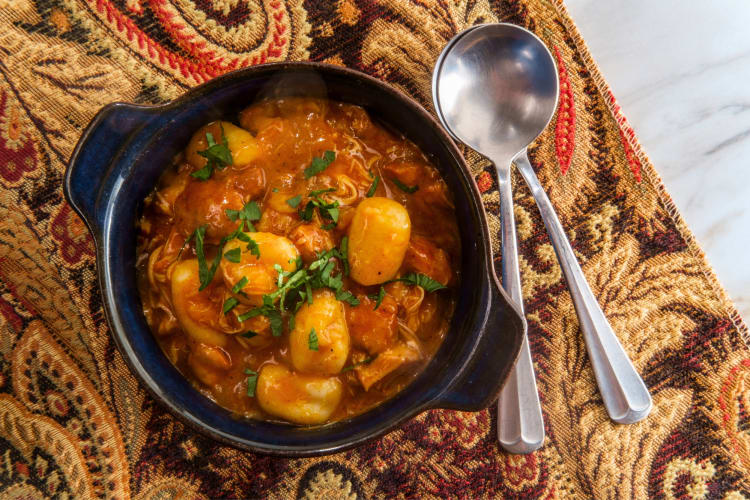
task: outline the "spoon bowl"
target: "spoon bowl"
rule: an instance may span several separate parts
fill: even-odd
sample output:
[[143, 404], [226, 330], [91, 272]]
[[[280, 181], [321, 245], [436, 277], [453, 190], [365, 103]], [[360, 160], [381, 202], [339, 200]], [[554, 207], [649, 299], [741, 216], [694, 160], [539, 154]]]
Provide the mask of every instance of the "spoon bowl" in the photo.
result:
[[458, 35], [442, 53], [435, 67], [433, 86], [434, 104], [442, 124], [458, 140], [494, 159], [505, 159], [509, 161], [525, 148], [546, 128], [557, 107], [559, 85], [555, 63], [549, 51], [541, 40], [530, 32], [511, 24], [489, 24], [474, 27]]

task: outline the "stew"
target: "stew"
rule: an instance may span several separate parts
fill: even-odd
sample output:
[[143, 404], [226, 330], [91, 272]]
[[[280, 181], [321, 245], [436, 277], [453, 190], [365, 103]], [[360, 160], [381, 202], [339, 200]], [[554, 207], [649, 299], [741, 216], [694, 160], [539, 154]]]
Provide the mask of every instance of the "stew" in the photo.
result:
[[144, 314], [165, 355], [196, 388], [218, 404], [242, 416], [307, 425], [327, 423], [357, 415], [393, 396], [409, 384], [434, 354], [447, 333], [454, 306], [453, 292], [459, 281], [459, 236], [450, 192], [434, 166], [414, 144], [373, 122], [361, 107], [322, 99], [287, 98], [257, 102], [240, 113], [237, 122], [214, 121], [196, 131], [186, 148], [165, 171], [147, 199], [138, 226], [137, 274]]

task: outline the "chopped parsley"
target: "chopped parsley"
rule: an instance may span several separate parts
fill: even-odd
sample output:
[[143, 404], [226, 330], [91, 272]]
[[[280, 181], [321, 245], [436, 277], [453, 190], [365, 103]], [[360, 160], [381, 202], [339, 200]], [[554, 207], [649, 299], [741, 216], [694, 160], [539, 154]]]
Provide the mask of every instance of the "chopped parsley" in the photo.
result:
[[419, 189], [418, 185], [413, 186], [409, 186], [403, 183], [399, 180], [396, 178], [391, 178], [391, 181], [401, 190], [407, 193], [411, 194], [415, 192]]
[[302, 197], [301, 195], [297, 195], [292, 198], [291, 198], [285, 201], [290, 207], [295, 208], [300, 204]]
[[376, 301], [375, 306], [372, 310], [377, 310], [381, 304], [386, 294], [386, 292], [383, 286], [381, 286], [379, 292], [376, 294], [374, 294], [367, 296], [371, 299]]
[[319, 347], [319, 343], [317, 335], [314, 328], [312, 328], [309, 334], [308, 339], [308, 346], [309, 350], [316, 351], [318, 351]]
[[256, 202], [251, 200], [243, 206], [242, 210], [225, 209], [225, 213], [230, 220], [235, 221], [240, 220], [244, 222], [250, 232], [255, 232], [255, 229], [251, 223], [258, 220], [261, 218], [261, 211]]
[[258, 336], [258, 333], [254, 331], [250, 330], [247, 331], [247, 332], [240, 334], [241, 337], [246, 338], [252, 338]]
[[340, 301], [345, 302], [352, 306], [358, 306], [361, 302], [349, 291], [342, 291], [336, 291], [336, 299]]
[[222, 311], [225, 315], [229, 313], [232, 309], [238, 305], [239, 301], [234, 297], [230, 297], [224, 302], [223, 306]]
[[446, 286], [433, 279], [426, 275], [419, 273], [414, 273], [412, 272], [400, 278], [391, 280], [391, 282], [399, 281], [422, 287], [427, 292], [433, 292], [438, 290], [447, 288]]
[[349, 267], [348, 256], [348, 236], [344, 236], [341, 241], [339, 249], [340, 257], [343, 265], [344, 271], [344, 275], [348, 276], [350, 271]]
[[316, 197], [326, 193], [333, 192], [337, 191], [335, 187], [329, 187], [331, 188], [327, 188], [311, 191], [309, 194], [310, 197]]
[[247, 395], [250, 397], [255, 397], [255, 394], [257, 385], [258, 373], [254, 371], [249, 369], [245, 369], [244, 374], [248, 375], [247, 380]]
[[375, 193], [377, 188], [380, 181], [380, 176], [375, 176], [375, 177], [371, 185], [366, 194], [366, 197], [372, 197]]
[[251, 255], [255, 255], [257, 261], [260, 257], [260, 251], [259, 246], [256, 241], [250, 238], [248, 238], [247, 244], [246, 248], [250, 251]]
[[239, 263], [241, 259], [241, 248], [237, 247], [231, 249], [224, 253], [224, 258], [230, 262], [235, 263]]
[[247, 278], [243, 276], [233, 287], [231, 291], [236, 294], [245, 293], [241, 291], [247, 284], [248, 283], [248, 279]]
[[367, 357], [361, 361], [348, 366], [342, 368], [341, 372], [345, 372], [353, 370], [358, 367], [364, 365], [371, 363], [374, 359], [373, 357]]
[[191, 174], [191, 176], [200, 180], [206, 180], [210, 178], [215, 168], [223, 169], [232, 164], [232, 159], [231, 152], [228, 147], [228, 142], [224, 132], [223, 126], [221, 126], [221, 144], [216, 143], [212, 134], [208, 132], [205, 134], [208, 145], [207, 149], [202, 151], [198, 151], [199, 155], [204, 157], [207, 161], [205, 166], [199, 170]]
[[318, 190], [310, 193], [310, 199], [305, 205], [304, 209], [297, 210], [300, 218], [305, 221], [311, 221], [316, 207], [320, 216], [326, 222], [321, 228], [328, 230], [336, 227], [339, 217], [339, 201], [328, 202], [319, 197], [320, 194], [327, 192], [335, 191], [335, 188], [328, 189]]
[[334, 161], [336, 156], [333, 151], [325, 151], [322, 157], [314, 157], [311, 162], [310, 166], [304, 169], [304, 175], [305, 179], [308, 179], [319, 173], [323, 171]]

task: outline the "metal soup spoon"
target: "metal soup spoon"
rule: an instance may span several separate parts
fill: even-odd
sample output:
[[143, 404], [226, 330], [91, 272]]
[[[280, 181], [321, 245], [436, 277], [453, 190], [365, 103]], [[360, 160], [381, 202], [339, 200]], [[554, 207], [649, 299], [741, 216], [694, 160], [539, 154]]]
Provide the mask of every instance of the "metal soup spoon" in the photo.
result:
[[[521, 295], [510, 181], [510, 163], [515, 163], [534, 196], [569, 287], [594, 373], [606, 408], [612, 421], [625, 424], [640, 421], [648, 415], [652, 406], [651, 396], [609, 324], [589, 286], [551, 203], [528, 161], [526, 148], [545, 129], [555, 112], [559, 91], [557, 70], [552, 55], [542, 41], [528, 30], [511, 24], [500, 23], [476, 26], [459, 34], [451, 40], [439, 57], [433, 75], [432, 89], [435, 109], [443, 125], [453, 136], [492, 160], [498, 173], [502, 229], [503, 285], [517, 303], [521, 304]], [[541, 445], [544, 433], [538, 401], [528, 345], [525, 341], [515, 369], [499, 398], [500, 414], [498, 433], [501, 442], [508, 451], [529, 452]]]

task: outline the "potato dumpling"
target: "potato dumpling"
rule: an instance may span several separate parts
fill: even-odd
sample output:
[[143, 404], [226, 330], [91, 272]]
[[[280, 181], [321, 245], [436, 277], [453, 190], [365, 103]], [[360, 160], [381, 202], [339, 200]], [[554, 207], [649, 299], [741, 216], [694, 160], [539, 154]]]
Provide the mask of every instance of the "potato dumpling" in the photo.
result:
[[410, 218], [406, 208], [397, 202], [383, 197], [373, 197], [364, 200], [357, 207], [348, 230], [349, 240], [348, 257], [352, 278], [359, 283], [367, 286], [383, 283], [395, 277], [403, 261], [410, 240], [411, 226]]
[[209, 325], [210, 320], [216, 316], [217, 312], [216, 304], [210, 300], [209, 290], [199, 291], [200, 283], [198, 272], [198, 259], [190, 259], [178, 262], [172, 270], [171, 281], [172, 303], [175, 315], [183, 330], [194, 339], [205, 344], [216, 346], [226, 346], [227, 338], [225, 334]]
[[299, 252], [293, 243], [285, 237], [265, 232], [253, 232], [244, 234], [257, 244], [260, 256], [253, 255], [246, 242], [239, 239], [229, 241], [224, 248], [224, 255], [237, 248], [241, 249], [240, 262], [236, 263], [223, 258], [220, 265], [223, 278], [226, 286], [230, 289], [245, 277], [248, 282], [241, 290], [250, 297], [250, 303], [257, 304], [262, 303], [262, 295], [271, 293], [277, 289], [277, 281], [278, 273], [273, 267], [278, 264], [284, 271], [294, 271], [296, 267], [296, 262]]
[[266, 364], [261, 368], [257, 382], [256, 395], [258, 402], [263, 410], [270, 414], [295, 423], [308, 425], [325, 423], [338, 406], [342, 396], [343, 388], [341, 381], [336, 377], [326, 377], [294, 373], [280, 365]]
[[207, 159], [197, 153], [205, 150], [209, 147], [206, 134], [211, 133], [217, 145], [222, 143], [222, 127], [232, 158], [232, 164], [239, 166], [247, 164], [257, 157], [259, 148], [255, 139], [249, 132], [227, 121], [214, 121], [199, 129], [192, 137], [185, 151], [187, 161], [198, 170], [206, 165]]
[[[333, 375], [340, 372], [348, 357], [350, 345], [350, 340], [343, 303], [337, 300], [332, 292], [328, 290], [320, 290], [313, 293], [313, 304], [305, 303], [295, 316], [295, 325], [290, 335], [290, 352], [293, 366], [297, 370], [308, 373]], [[311, 339], [311, 332], [314, 327], [317, 340], [317, 350], [310, 348], [316, 345]]]

